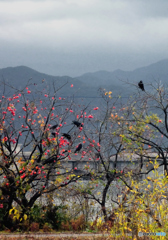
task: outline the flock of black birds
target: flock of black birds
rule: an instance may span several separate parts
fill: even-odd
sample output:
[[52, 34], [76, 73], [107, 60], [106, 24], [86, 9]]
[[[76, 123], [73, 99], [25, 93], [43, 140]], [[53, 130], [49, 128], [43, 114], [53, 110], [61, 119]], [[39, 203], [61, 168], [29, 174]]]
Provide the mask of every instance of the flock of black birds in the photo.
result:
[[[73, 122], [72, 120], [72, 124], [74, 124], [77, 128], [78, 126], [78, 128], [83, 126], [82, 123], [79, 122], [74, 120]], [[71, 135], [68, 133], [62, 133], [63, 138], [64, 137], [70, 141], [71, 141]], [[79, 152], [82, 148], [82, 144], [80, 143], [76, 148], [75, 152], [73, 153]], [[51, 125], [50, 130], [55, 130], [58, 126], [58, 124], [52, 126]], [[50, 133], [55, 137], [56, 137], [56, 133], [54, 132]]]
[[[82, 123], [79, 122], [75, 120], [71, 122], [73, 123], [71, 124], [73, 124], [77, 127], [79, 128], [82, 127]], [[62, 136], [69, 140], [70, 142], [71, 140], [71, 135], [68, 133], [62, 133]], [[141, 80], [138, 84], [139, 88], [143, 91], [145, 91], [143, 82]], [[73, 152], [75, 153], [79, 152], [82, 148], [82, 144], [81, 143], [75, 148], [77, 149]], [[58, 124], [52, 126], [51, 125], [50, 130], [53, 130], [57, 128], [58, 126]], [[55, 137], [56, 137], [56, 133], [54, 132], [50, 133]]]

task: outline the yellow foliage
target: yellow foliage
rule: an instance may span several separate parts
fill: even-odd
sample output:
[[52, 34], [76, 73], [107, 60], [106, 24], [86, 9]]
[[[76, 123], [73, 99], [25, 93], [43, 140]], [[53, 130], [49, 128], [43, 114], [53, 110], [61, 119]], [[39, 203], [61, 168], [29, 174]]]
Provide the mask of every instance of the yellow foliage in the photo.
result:
[[96, 226], [99, 227], [101, 226], [103, 222], [102, 221], [101, 217], [100, 216], [97, 220]]
[[14, 207], [13, 208], [9, 210], [9, 215], [12, 215], [13, 212], [13, 220], [17, 220], [16, 219], [18, 220], [20, 216], [20, 214], [18, 210]]

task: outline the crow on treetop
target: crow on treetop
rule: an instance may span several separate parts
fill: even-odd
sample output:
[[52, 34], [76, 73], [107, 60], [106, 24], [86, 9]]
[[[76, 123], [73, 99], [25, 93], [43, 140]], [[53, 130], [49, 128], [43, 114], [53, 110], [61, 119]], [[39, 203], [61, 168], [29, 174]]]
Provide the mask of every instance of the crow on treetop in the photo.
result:
[[145, 91], [143, 82], [141, 80], [138, 84], [139, 88], [143, 91]]

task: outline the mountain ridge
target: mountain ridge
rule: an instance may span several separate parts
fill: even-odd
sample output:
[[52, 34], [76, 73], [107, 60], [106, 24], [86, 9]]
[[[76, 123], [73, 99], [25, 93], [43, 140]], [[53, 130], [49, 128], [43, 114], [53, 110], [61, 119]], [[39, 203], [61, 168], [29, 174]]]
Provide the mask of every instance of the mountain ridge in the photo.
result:
[[126, 71], [118, 69], [110, 72], [111, 71], [100, 71], [89, 73], [87, 73], [77, 77], [76, 78], [87, 83], [89, 83], [93, 86], [96, 84], [100, 85], [103, 81], [104, 86], [110, 86], [111, 84], [116, 85], [118, 85], [119, 80], [126, 81], [128, 80], [137, 83], [141, 80], [148, 82], [152, 81], [154, 79], [159, 79], [165, 82], [168, 77], [168, 59], [165, 59], [158, 62], [150, 64], [150, 65], [143, 67], [137, 68], [134, 70], [130, 71]]
[[[41, 90], [43, 88], [42, 83], [45, 79], [46, 84], [50, 85], [49, 84], [54, 81], [58, 87], [61, 86], [67, 82], [68, 85], [61, 89], [61, 94], [63, 95], [74, 94], [79, 97], [81, 96], [90, 97], [94, 97], [98, 96], [97, 90], [100, 88], [104, 88], [108, 90], [112, 90], [116, 94], [125, 94], [129, 95], [131, 90], [129, 85], [128, 88], [125, 83], [129, 81], [133, 83], [138, 86], [138, 83], [141, 79], [145, 84], [149, 83], [155, 79], [160, 80], [164, 83], [167, 83], [168, 75], [168, 59], [162, 60], [144, 67], [137, 68], [131, 71], [126, 71], [119, 69], [110, 72], [110, 71], [101, 70], [99, 71], [86, 73], [82, 75], [77, 77], [63, 76], [55, 76], [43, 73], [26, 66], [22, 65], [21, 66], [1, 68], [0, 71], [0, 80], [5, 81], [11, 85], [21, 88], [25, 85], [28, 80], [41, 86]], [[69, 89], [71, 84], [75, 85], [71, 90]]]

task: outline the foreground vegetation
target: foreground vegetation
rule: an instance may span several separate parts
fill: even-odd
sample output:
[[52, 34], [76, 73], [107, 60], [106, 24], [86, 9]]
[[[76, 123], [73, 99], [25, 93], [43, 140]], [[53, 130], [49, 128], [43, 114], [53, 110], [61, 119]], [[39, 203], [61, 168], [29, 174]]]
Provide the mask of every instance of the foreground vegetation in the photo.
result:
[[[126, 239], [128, 234], [132, 234], [132, 238], [138, 238], [138, 232], [163, 232], [168, 233], [168, 217], [167, 213], [168, 201], [168, 175], [167, 152], [168, 128], [167, 124], [168, 108], [167, 100], [168, 96], [167, 89], [162, 86], [151, 86], [153, 94], [138, 90], [135, 95], [130, 98], [126, 104], [119, 97], [113, 99], [112, 92], [100, 92], [102, 99], [102, 106], [98, 107], [84, 106], [69, 99], [65, 99], [59, 96], [59, 90], [53, 84], [52, 91], [46, 92], [39, 92], [30, 84], [20, 91], [14, 93], [8, 92], [1, 97], [0, 139], [0, 230], [27, 232], [25, 231], [37, 232], [41, 230], [45, 232], [52, 232], [52, 230], [79, 232], [83, 231], [92, 232], [107, 232], [116, 237], [120, 234]], [[120, 165], [121, 158], [123, 162], [127, 161], [128, 165]], [[77, 166], [85, 160], [86, 164]], [[72, 165], [69, 164], [74, 161]]]

